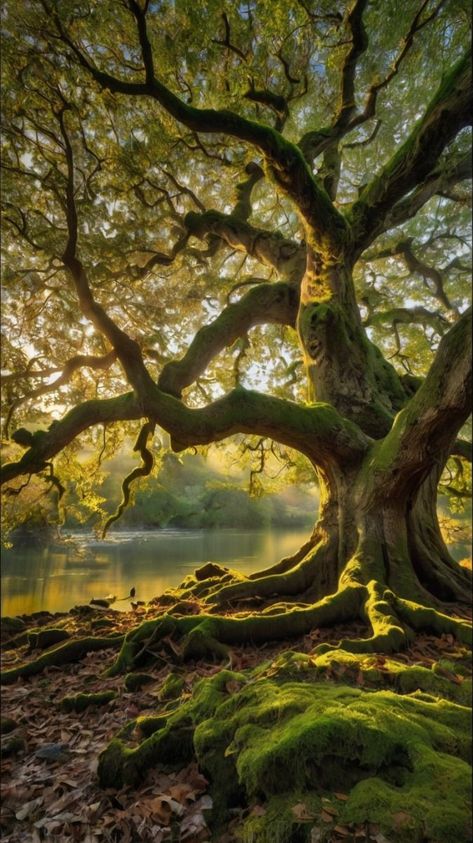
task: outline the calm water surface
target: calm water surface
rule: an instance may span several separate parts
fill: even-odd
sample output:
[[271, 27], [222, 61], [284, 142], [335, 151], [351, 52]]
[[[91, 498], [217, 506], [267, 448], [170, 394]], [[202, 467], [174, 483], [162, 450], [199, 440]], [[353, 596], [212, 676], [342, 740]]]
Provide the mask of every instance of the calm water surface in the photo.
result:
[[[257, 531], [231, 530], [168, 530], [137, 532], [119, 532], [104, 541], [97, 541], [92, 535], [72, 534], [76, 547], [52, 548], [29, 547], [2, 552], [1, 615], [16, 615], [40, 610], [67, 611], [74, 605], [88, 603], [91, 598], [114, 594], [119, 598], [127, 596], [132, 585], [136, 587], [136, 599], [148, 600], [179, 584], [187, 574], [206, 561], [215, 561], [247, 573], [263, 568], [296, 551], [311, 533], [307, 530], [291, 530], [279, 531], [272, 529]], [[129, 609], [129, 601], [122, 601], [115, 608]]]

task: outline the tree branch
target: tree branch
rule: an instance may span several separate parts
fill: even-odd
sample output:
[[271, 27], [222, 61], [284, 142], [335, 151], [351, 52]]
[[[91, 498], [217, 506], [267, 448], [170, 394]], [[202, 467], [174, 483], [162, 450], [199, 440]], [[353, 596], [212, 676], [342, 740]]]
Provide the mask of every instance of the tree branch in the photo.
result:
[[[113, 350], [102, 356], [84, 355], [78, 355], [72, 358], [65, 363], [59, 376], [52, 382], [47, 384], [43, 384], [25, 395], [14, 400], [9, 409], [4, 426], [4, 434], [8, 439], [8, 432], [12, 416], [14, 412], [22, 403], [56, 390], [70, 381], [74, 373], [81, 368], [91, 368], [95, 370], [105, 370], [109, 368], [117, 358], [116, 350]], [[28, 374], [31, 377], [43, 375], [46, 373], [38, 373], [33, 371]]]
[[262, 263], [275, 269], [280, 273], [288, 274], [294, 272], [301, 278], [304, 270], [305, 260], [305, 249], [295, 241], [286, 239], [278, 232], [271, 232], [257, 228], [231, 214], [225, 214], [212, 210], [201, 214], [190, 212], [185, 216], [185, 224], [189, 232], [199, 238], [203, 238], [210, 234], [215, 235], [223, 239], [227, 244], [256, 258]]
[[228, 305], [212, 323], [200, 329], [197, 333], [183, 358], [178, 361], [171, 361], [164, 367], [158, 381], [158, 385], [163, 391], [179, 397], [183, 389], [193, 383], [205, 370], [211, 361], [224, 347], [229, 347], [240, 337], [244, 335], [254, 326], [267, 323], [289, 325], [294, 327], [297, 315], [299, 297], [297, 289], [285, 283], [263, 284], [253, 288], [237, 302]]
[[439, 87], [424, 115], [411, 132], [407, 139], [379, 174], [363, 190], [351, 210], [355, 254], [359, 255], [378, 235], [384, 228], [387, 215], [396, 203], [431, 174], [443, 150], [459, 131], [471, 122], [470, 88], [471, 84], [471, 74], [470, 51], [454, 65]]
[[408, 197], [396, 203], [385, 219], [383, 230], [387, 230], [403, 223], [414, 217], [421, 208], [435, 195], [442, 195], [457, 183], [472, 178], [472, 159], [469, 152], [458, 160], [451, 162], [445, 162], [445, 166], [437, 168], [428, 175], [426, 179], [417, 186]]
[[377, 493], [388, 499], [395, 500], [400, 497], [406, 500], [421, 483], [436, 462], [442, 459], [441, 455], [451, 453], [458, 432], [471, 412], [472, 374], [471, 343], [471, 329], [472, 313], [471, 308], [464, 313], [443, 338], [428, 374], [420, 388], [402, 411], [398, 414], [388, 435], [372, 449], [370, 463], [375, 472]]
[[73, 281], [83, 314], [107, 337], [123, 367], [130, 384], [140, 392], [153, 382], [144, 364], [140, 349], [137, 342], [129, 337], [110, 317], [101, 305], [96, 302], [92, 293], [85, 270], [82, 263], [77, 256], [78, 230], [78, 220], [75, 199], [74, 174], [74, 160], [72, 147], [65, 124], [64, 115], [69, 107], [66, 102], [57, 114], [64, 145], [67, 168], [66, 195], [66, 214], [68, 237], [62, 260]]
[[1, 470], [1, 484], [8, 482], [21, 475], [41, 472], [47, 463], [78, 435], [91, 426], [115, 421], [145, 418], [158, 424], [170, 433], [173, 450], [179, 451], [191, 446], [209, 444], [239, 433], [267, 436], [283, 444], [297, 449], [308, 456], [314, 463], [327, 466], [338, 460], [345, 462], [359, 461], [372, 441], [357, 426], [343, 417], [330, 405], [321, 403], [302, 407], [290, 401], [272, 397], [238, 387], [220, 399], [202, 408], [195, 409], [186, 407], [182, 402], [155, 387], [148, 391], [145, 402], [130, 393], [110, 399], [89, 401], [75, 407], [59, 421], [53, 423], [47, 431], [37, 431], [21, 442], [29, 448], [18, 462], [4, 464]]

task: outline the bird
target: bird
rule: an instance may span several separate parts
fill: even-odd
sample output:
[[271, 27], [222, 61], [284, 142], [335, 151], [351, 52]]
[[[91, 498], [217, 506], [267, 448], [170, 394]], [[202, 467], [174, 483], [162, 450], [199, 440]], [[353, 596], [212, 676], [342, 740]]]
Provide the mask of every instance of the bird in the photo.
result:
[[121, 601], [126, 600], [130, 598], [134, 598], [136, 593], [136, 591], [135, 587], [132, 587], [130, 590], [129, 595], [122, 598], [119, 598], [118, 601]]

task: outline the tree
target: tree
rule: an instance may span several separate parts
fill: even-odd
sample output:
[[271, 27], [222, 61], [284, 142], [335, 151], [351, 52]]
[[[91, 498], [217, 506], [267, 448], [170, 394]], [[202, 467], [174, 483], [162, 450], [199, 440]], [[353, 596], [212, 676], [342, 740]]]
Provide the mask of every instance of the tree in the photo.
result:
[[[4, 218], [11, 235], [7, 243], [4, 370], [9, 409], [5, 426], [38, 418], [51, 394], [66, 411], [45, 430], [16, 429], [11, 438], [25, 453], [4, 465], [1, 481], [17, 492], [19, 477], [46, 473], [59, 490], [81, 433], [102, 448], [102, 431], [115, 423], [143, 422], [135, 446], [143, 461], [123, 483], [125, 505], [134, 479], [150, 474], [155, 426], [168, 431], [174, 452], [219, 441], [236, 434], [269, 438], [306, 456], [318, 476], [321, 510], [311, 538], [295, 556], [249, 578], [230, 582], [216, 571], [187, 585], [213, 608], [256, 597], [289, 600], [297, 596], [304, 605], [287, 613], [230, 619], [213, 614], [173, 621], [172, 630], [185, 636], [185, 655], [222, 651], [222, 643], [283, 637], [323, 624], [362, 617], [372, 625], [370, 638], [343, 642], [352, 652], [397, 651], [417, 629], [432, 628], [467, 638], [466, 624], [449, 616], [446, 603], [470, 600], [468, 573], [449, 557], [436, 516], [436, 489], [450, 455], [468, 459], [469, 445], [458, 437], [471, 409], [470, 311], [465, 302], [468, 197], [462, 183], [469, 178], [470, 69], [466, 2], [387, 2], [242, 4], [138, 1], [83, 4], [37, 0], [19, 9], [7, 6], [4, 23], [6, 58]], [[246, 387], [261, 372], [275, 384], [273, 396]], [[395, 338], [395, 365], [383, 354]], [[133, 661], [133, 647], [122, 654], [120, 664]], [[233, 365], [218, 373], [220, 354]]]

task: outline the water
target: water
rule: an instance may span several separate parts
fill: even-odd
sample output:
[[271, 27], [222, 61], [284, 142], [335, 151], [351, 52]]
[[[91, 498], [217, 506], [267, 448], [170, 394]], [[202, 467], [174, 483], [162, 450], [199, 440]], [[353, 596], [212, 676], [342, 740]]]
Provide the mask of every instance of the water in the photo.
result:
[[[158, 531], [134, 532], [116, 532], [104, 541], [97, 541], [92, 535], [72, 534], [76, 546], [63, 547], [25, 547], [2, 552], [1, 615], [15, 615], [42, 610], [55, 611], [67, 611], [74, 605], [88, 603], [91, 598], [113, 594], [119, 598], [127, 596], [132, 586], [136, 588], [136, 599], [148, 600], [163, 593], [168, 588], [177, 585], [197, 567], [207, 561], [215, 561], [247, 573], [263, 568], [296, 551], [308, 538], [311, 530], [197, 530], [168, 529]], [[113, 608], [129, 609], [129, 602], [124, 599]]]
[[[177, 585], [197, 567], [207, 561], [219, 562], [247, 574], [275, 563], [281, 558], [295, 552], [309, 537], [311, 529], [273, 530], [200, 530], [166, 529], [155, 531], [116, 532], [104, 541], [98, 541], [90, 534], [71, 534], [75, 544], [63, 547], [47, 547], [31, 546], [2, 552], [1, 615], [28, 614], [38, 610], [67, 611], [74, 605], [88, 603], [91, 598], [112, 594], [119, 598], [127, 596], [132, 586], [136, 587], [136, 599], [148, 600]], [[457, 560], [470, 555], [468, 543], [459, 542], [450, 546], [450, 551]], [[113, 607], [119, 609], [129, 609], [129, 601], [124, 600]]]

